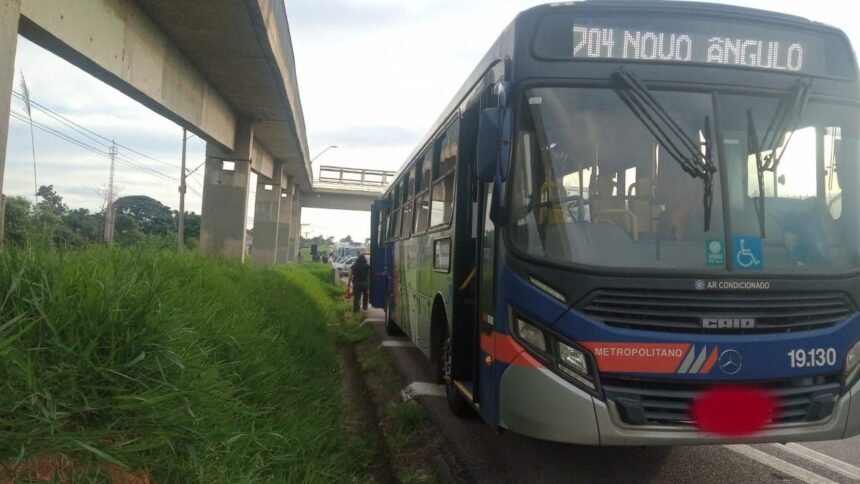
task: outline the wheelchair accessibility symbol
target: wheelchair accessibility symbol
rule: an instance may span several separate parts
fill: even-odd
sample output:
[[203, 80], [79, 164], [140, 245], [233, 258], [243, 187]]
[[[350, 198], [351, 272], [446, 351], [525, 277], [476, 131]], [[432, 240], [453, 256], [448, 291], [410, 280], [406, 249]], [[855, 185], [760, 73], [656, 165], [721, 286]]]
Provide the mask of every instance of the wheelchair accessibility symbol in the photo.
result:
[[761, 238], [757, 237], [734, 236], [732, 245], [733, 249], [735, 267], [740, 270], [759, 270], [763, 269], [763, 251]]

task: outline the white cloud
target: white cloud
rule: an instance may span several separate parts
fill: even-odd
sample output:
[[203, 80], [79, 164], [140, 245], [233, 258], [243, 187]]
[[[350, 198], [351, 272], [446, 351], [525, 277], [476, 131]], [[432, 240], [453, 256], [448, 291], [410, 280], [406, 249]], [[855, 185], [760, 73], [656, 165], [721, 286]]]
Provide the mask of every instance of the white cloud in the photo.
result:
[[[332, 143], [341, 147], [324, 155], [313, 164], [397, 170], [499, 33], [518, 12], [543, 2], [526, 0], [286, 0], [295, 52], [300, 88], [311, 153], [316, 154]], [[181, 133], [177, 126], [24, 39], [19, 39], [16, 69], [25, 71], [33, 98], [88, 127], [137, 150], [173, 164], [179, 163]], [[96, 208], [101, 204], [94, 191], [107, 182], [107, 160], [37, 132], [36, 137], [40, 184], [55, 184], [70, 204]], [[855, 44], [860, 46], [860, 28], [854, 21], [853, 4], [831, 0], [787, 0], [779, 1], [751, 0], [728, 3], [782, 11], [843, 28]], [[5, 189], [10, 194], [32, 195], [32, 164], [28, 132], [23, 124], [13, 120], [8, 147]], [[369, 218], [356, 212], [331, 212], [307, 209], [303, 213], [304, 230], [340, 238], [348, 234], [362, 240], [369, 232]], [[120, 166], [117, 179], [126, 194], [147, 193], [171, 207], [178, 206], [177, 184]], [[194, 137], [189, 144], [189, 168], [203, 161], [204, 143]], [[200, 212], [200, 197], [189, 191], [188, 208]], [[147, 165], [176, 177], [177, 172], [153, 163]], [[199, 174], [189, 183], [193, 190], [201, 190]], [[248, 213], [253, 216], [253, 202]]]

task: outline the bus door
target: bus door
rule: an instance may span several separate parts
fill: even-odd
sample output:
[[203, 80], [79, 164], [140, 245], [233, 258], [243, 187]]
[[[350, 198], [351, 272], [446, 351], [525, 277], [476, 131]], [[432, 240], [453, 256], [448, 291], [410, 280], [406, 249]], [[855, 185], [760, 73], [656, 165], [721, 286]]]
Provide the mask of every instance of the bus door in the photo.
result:
[[490, 209], [492, 205], [493, 183], [479, 183], [484, 186], [479, 192], [479, 204], [477, 257], [478, 265], [477, 289], [478, 299], [476, 318], [478, 322], [477, 327], [480, 357], [476, 361], [478, 368], [477, 394], [482, 418], [490, 424], [495, 424], [497, 411], [497, 389], [495, 372], [497, 365], [492, 359], [496, 353], [495, 346], [495, 286], [496, 236], [494, 223], [490, 219]]
[[388, 291], [388, 274], [387, 265], [389, 245], [384, 243], [387, 233], [386, 220], [387, 208], [389, 204], [387, 200], [375, 200], [371, 208], [371, 227], [375, 228], [371, 231], [370, 252], [371, 273], [370, 290], [370, 302], [373, 307], [380, 308], [385, 308]]

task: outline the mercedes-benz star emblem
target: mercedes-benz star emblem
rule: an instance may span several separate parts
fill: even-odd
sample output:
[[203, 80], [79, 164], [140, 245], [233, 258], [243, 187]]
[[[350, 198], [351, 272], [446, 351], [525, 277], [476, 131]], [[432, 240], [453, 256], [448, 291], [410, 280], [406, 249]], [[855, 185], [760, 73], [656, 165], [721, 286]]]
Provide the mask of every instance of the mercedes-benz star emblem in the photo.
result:
[[718, 362], [719, 367], [722, 372], [728, 375], [733, 375], [739, 372], [742, 366], [742, 359], [740, 353], [735, 350], [729, 349], [721, 352]]

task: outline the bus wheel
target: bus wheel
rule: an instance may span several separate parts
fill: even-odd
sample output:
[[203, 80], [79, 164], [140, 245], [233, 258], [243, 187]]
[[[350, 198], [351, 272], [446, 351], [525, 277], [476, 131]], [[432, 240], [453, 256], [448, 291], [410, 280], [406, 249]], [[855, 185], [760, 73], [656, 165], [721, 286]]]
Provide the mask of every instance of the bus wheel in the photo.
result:
[[386, 334], [390, 336], [401, 336], [404, 334], [391, 317], [391, 306], [390, 301], [386, 305], [386, 309], [385, 314], [386, 322], [385, 326]]
[[442, 348], [441, 368], [446, 392], [446, 400], [453, 414], [459, 417], [466, 417], [471, 415], [473, 411], [471, 404], [466, 399], [455, 387], [452, 375], [452, 344], [451, 337], [446, 333]]

